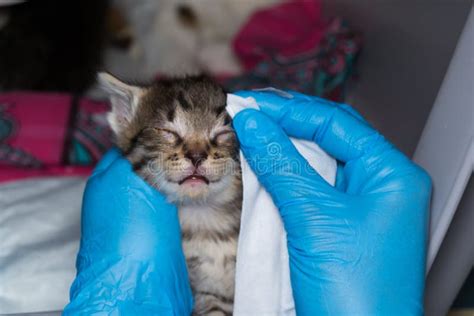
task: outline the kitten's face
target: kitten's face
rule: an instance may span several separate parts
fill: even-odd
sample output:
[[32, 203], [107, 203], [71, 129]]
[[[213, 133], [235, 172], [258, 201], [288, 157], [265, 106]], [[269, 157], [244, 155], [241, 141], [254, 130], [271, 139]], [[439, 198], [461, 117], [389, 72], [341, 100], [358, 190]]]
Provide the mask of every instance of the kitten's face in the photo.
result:
[[150, 121], [145, 128], [141, 142], [142, 151], [150, 157], [141, 171], [148, 181], [168, 196], [170, 200], [184, 202], [192, 200], [206, 201], [210, 196], [223, 193], [227, 187], [232, 186], [233, 179], [239, 170], [237, 144], [235, 135], [222, 104], [213, 104], [213, 100], [208, 100], [212, 103], [183, 107], [183, 103], [193, 104], [192, 100], [174, 100], [173, 108], [167, 113], [162, 113], [158, 116], [166, 116], [166, 120], [162, 118]]
[[166, 195], [170, 201], [182, 204], [213, 202], [217, 196], [220, 202], [227, 202], [234, 198], [240, 184], [240, 165], [238, 157], [238, 145], [230, 118], [225, 110], [226, 96], [221, 88], [205, 78], [189, 78], [160, 82], [150, 87], [136, 88], [135, 97], [130, 98], [132, 119], [124, 119], [117, 116], [120, 112], [115, 105], [109, 118], [111, 125], [117, 136], [117, 142], [132, 163], [136, 171], [150, 183]]

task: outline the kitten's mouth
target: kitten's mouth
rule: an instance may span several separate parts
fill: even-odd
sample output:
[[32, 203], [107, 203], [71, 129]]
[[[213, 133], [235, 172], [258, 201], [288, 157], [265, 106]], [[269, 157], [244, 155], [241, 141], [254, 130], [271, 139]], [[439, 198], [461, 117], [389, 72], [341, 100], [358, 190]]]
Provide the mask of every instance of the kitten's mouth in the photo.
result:
[[204, 176], [196, 174], [192, 174], [192, 175], [186, 177], [177, 183], [180, 185], [181, 185], [185, 183], [196, 184], [200, 184], [205, 183], [203, 184], [209, 185], [209, 183], [210, 181]]

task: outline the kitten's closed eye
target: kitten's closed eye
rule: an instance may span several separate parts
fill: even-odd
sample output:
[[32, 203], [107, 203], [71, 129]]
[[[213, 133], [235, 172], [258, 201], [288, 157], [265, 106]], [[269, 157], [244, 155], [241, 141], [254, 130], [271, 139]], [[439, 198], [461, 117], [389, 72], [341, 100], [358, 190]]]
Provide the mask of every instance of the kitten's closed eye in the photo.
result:
[[235, 136], [234, 132], [230, 130], [226, 130], [218, 133], [214, 136], [213, 141], [218, 145], [232, 145], [234, 140]]
[[162, 139], [166, 142], [170, 144], [175, 144], [181, 140], [181, 137], [175, 132], [168, 129], [158, 128], [154, 128], [155, 131], [158, 132]]

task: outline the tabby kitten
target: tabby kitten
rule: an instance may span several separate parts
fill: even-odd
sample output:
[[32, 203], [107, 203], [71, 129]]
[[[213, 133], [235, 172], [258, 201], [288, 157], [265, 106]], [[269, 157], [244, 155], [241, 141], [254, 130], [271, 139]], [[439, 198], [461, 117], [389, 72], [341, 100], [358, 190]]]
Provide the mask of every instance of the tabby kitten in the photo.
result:
[[109, 92], [112, 109], [108, 117], [110, 125], [116, 136], [117, 143], [138, 174], [150, 184], [166, 195], [169, 201], [178, 206], [182, 235], [182, 243], [195, 301], [194, 315], [232, 315], [233, 306], [235, 266], [242, 200], [242, 186], [238, 143], [231, 125], [231, 120], [225, 109], [226, 103], [226, 95], [223, 89], [205, 77], [190, 77], [182, 79], [161, 80], [149, 86], [135, 86], [126, 84], [107, 74], [101, 74], [98, 79]]

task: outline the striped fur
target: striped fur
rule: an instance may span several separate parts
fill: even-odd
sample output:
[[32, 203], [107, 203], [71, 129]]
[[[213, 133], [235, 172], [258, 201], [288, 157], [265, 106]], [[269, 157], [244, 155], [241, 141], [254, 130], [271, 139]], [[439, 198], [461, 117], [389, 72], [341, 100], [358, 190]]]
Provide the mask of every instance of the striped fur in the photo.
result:
[[[101, 75], [100, 79], [111, 94], [112, 111], [109, 115], [109, 120], [117, 138], [117, 143], [132, 164], [135, 171], [149, 183], [166, 195], [169, 201], [178, 205], [179, 215], [182, 233], [182, 242], [195, 301], [194, 315], [232, 315], [233, 306], [236, 252], [239, 231], [242, 200], [242, 186], [238, 143], [228, 115], [225, 110], [226, 96], [221, 88], [205, 77], [194, 77], [170, 80], [163, 80], [148, 86], [130, 86], [108, 75]], [[182, 180], [192, 175], [203, 176], [208, 183], [201, 182], [197, 184]]]

